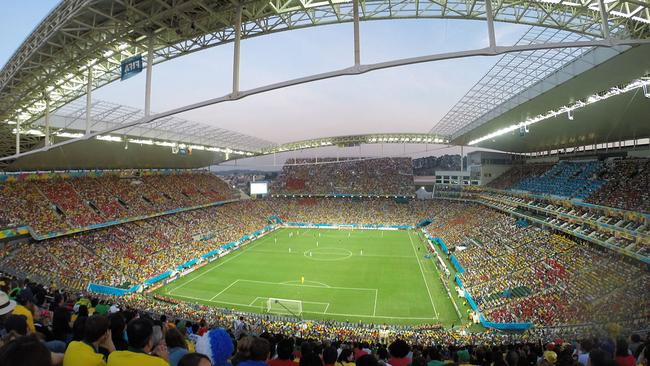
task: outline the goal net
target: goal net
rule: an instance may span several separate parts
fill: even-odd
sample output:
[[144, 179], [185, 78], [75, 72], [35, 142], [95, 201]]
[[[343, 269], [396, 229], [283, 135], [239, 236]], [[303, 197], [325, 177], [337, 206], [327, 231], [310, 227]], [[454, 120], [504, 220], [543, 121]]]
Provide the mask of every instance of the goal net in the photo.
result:
[[274, 314], [287, 315], [300, 316], [302, 313], [302, 301], [298, 300], [283, 299], [277, 298], [269, 298], [267, 301], [267, 312]]

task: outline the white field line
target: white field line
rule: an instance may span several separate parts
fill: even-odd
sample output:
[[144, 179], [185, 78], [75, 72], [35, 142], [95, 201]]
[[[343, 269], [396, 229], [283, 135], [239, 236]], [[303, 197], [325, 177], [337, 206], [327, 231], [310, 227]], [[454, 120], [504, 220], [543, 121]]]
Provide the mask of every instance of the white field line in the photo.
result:
[[[364, 315], [360, 314], [334, 313], [330, 313], [311, 311], [303, 311], [303, 313], [318, 314], [322, 314], [338, 316], [343, 316], [365, 318], [397, 319], [414, 320], [435, 320], [438, 318], [418, 317], [409, 317], [387, 316]], [[203, 301], [218, 304], [225, 304], [238, 306], [250, 308], [256, 308], [255, 306], [251, 306], [247, 304], [230, 302], [215, 300], [211, 301], [207, 299], [188, 296], [182, 295], [174, 295], [175, 297], [184, 298]]]
[[430, 301], [437, 318], [439, 317], [439, 315], [435, 306], [429, 287], [425, 274], [419, 259], [418, 256], [417, 251], [416, 249], [409, 231], [407, 231], [411, 245], [414, 251], [415, 257], [416, 260], [419, 266], [423, 280], [425, 284]]
[[210, 301], [217, 297], [230, 288], [234, 285], [239, 282], [239, 278], [238, 280], [234, 281], [228, 286], [223, 289], [218, 293], [211, 298], [210, 297]]
[[240, 252], [233, 255], [227, 255], [225, 260], [219, 262], [218, 264], [193, 278], [172, 289], [166, 292], [168, 294], [172, 294], [172, 292], [188, 284], [210, 272], [217, 268], [242, 254], [254, 245], [256, 245], [263, 241], [271, 236], [266, 236], [261, 238], [237, 251]]
[[[295, 301], [299, 301], [303, 303], [312, 304], [316, 304], [325, 305], [328, 307], [330, 303], [326, 302], [307, 301], [301, 300], [297, 300]], [[248, 306], [252, 306], [258, 299], [269, 299], [269, 297], [263, 297], [257, 296], [251, 303], [250, 302]], [[219, 302], [218, 300], [216, 301], [209, 300], [209, 301], [214, 302]], [[287, 300], [292, 300], [290, 299], [284, 299]]]
[[274, 285], [295, 286], [306, 287], [321, 288], [338, 289], [349, 290], [372, 291], [377, 291], [377, 289], [371, 288], [366, 288], [344, 287], [332, 286], [326, 287], [313, 285], [301, 284], [285, 283], [281, 283], [265, 281], [250, 280], [244, 279], [239, 279], [238, 282], [247, 282], [265, 284]]
[[375, 289], [375, 296], [373, 312], [373, 316], [377, 315], [376, 314], [377, 302], [378, 295], [378, 291], [379, 290]]

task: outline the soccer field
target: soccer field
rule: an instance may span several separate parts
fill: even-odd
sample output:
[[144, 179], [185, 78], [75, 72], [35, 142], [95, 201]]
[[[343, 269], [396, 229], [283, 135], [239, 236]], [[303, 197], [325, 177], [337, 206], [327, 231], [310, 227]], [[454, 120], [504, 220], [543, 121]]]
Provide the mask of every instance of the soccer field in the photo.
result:
[[157, 290], [160, 294], [186, 301], [265, 314], [269, 297], [302, 301], [302, 316], [307, 319], [326, 319], [395, 324], [441, 323], [446, 326], [459, 323], [459, 319], [440, 279], [434, 262], [435, 258], [424, 258], [428, 251], [416, 231], [349, 230], [284, 228], [273, 232]]

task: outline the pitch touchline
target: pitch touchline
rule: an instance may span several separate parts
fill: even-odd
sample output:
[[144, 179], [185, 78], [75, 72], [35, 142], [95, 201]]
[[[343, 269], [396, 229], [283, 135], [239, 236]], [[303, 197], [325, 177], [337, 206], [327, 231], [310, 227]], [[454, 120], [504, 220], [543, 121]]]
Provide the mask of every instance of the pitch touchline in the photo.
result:
[[411, 231], [407, 231], [411, 245], [413, 249], [416, 256], [416, 260], [418, 263], [421, 273], [423, 280], [425, 284], [430, 301], [432, 305], [437, 319], [439, 315], [436, 308], [429, 288], [428, 283], [424, 274], [424, 271], [418, 257], [417, 251], [411, 237], [410, 232]]

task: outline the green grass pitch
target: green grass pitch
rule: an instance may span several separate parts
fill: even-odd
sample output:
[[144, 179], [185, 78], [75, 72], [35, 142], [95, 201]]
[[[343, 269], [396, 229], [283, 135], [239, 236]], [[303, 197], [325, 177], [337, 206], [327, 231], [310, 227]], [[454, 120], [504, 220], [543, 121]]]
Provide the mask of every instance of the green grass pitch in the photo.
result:
[[[275, 231], [157, 290], [161, 294], [181, 300], [207, 305], [262, 313], [266, 312], [268, 297], [302, 301], [302, 316], [306, 319], [329, 319], [342, 321], [395, 324], [440, 324], [447, 326], [461, 323], [449, 297], [440, 279], [434, 262], [435, 258], [426, 259], [426, 245], [416, 231], [392, 231], [283, 228]], [[467, 309], [458, 301], [462, 314]]]

